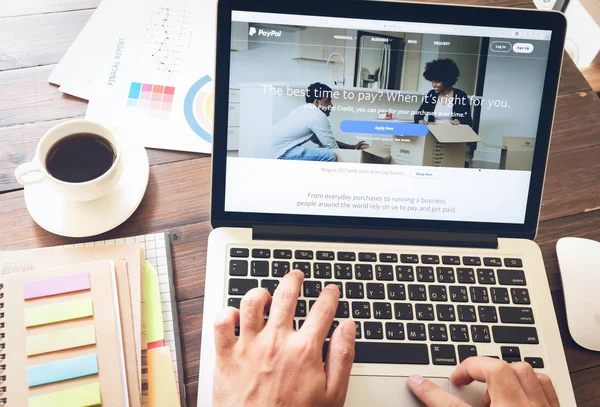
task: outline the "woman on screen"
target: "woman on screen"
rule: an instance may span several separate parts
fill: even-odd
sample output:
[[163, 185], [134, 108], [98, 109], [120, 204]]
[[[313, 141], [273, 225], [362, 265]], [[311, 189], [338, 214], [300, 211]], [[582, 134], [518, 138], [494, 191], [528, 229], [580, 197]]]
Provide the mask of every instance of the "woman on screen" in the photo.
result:
[[427, 80], [431, 82], [433, 88], [425, 97], [417, 113], [414, 117], [414, 122], [424, 124], [450, 124], [457, 125], [462, 124], [472, 126], [472, 119], [470, 102], [465, 92], [457, 88], [453, 87], [460, 75], [459, 69], [456, 63], [451, 59], [437, 59], [426, 63], [423, 77]]

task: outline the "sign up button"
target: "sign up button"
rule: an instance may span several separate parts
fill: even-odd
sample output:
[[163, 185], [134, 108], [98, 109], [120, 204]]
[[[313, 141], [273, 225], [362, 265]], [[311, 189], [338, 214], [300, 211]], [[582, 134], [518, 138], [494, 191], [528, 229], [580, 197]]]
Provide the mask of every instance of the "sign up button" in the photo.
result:
[[533, 44], [529, 43], [515, 43], [513, 46], [513, 51], [516, 53], [529, 53], [533, 52], [534, 47]]

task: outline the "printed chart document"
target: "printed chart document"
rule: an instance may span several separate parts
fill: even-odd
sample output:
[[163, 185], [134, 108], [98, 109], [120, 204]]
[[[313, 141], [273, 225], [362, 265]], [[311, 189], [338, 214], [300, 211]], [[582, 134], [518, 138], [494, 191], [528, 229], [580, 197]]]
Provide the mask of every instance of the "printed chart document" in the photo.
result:
[[197, 1], [185, 0], [153, 0], [149, 2], [132, 1], [120, 5], [120, 17], [113, 28], [106, 33], [103, 42], [109, 44], [110, 54], [104, 56], [100, 71], [95, 80], [86, 118], [104, 123], [113, 130], [138, 139], [145, 147], [209, 153], [212, 148], [214, 90], [213, 86], [216, 22], [216, 0]]

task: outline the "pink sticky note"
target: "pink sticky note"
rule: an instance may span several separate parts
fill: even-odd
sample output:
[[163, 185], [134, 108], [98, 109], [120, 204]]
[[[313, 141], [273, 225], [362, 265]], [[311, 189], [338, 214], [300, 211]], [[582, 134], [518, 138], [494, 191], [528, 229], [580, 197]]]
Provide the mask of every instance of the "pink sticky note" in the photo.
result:
[[49, 279], [29, 282], [24, 284], [24, 299], [27, 300], [51, 296], [61, 294], [71, 293], [90, 289], [90, 281], [88, 273], [81, 273], [79, 274], [75, 274], [51, 278]]

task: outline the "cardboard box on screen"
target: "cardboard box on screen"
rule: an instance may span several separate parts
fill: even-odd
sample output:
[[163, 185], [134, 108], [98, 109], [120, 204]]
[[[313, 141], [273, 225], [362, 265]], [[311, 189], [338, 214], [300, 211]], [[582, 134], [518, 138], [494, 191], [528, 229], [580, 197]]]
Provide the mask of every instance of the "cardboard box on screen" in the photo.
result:
[[535, 138], [509, 137], [503, 137], [503, 146], [501, 154], [499, 169], [511, 170], [531, 171], [535, 146]]
[[391, 162], [391, 156], [389, 148], [387, 149], [376, 146], [372, 146], [364, 150], [336, 149], [335, 152], [337, 158], [337, 162], [356, 163], [388, 164]]
[[398, 135], [394, 136], [391, 146], [391, 164], [403, 165], [445, 167], [456, 167], [463, 168], [465, 165], [465, 159], [467, 148], [467, 143], [472, 142], [479, 142], [483, 140], [469, 126], [464, 125], [437, 124], [439, 125], [428, 125], [429, 131], [426, 136], [408, 136]]

